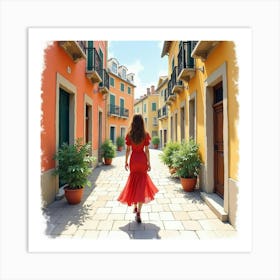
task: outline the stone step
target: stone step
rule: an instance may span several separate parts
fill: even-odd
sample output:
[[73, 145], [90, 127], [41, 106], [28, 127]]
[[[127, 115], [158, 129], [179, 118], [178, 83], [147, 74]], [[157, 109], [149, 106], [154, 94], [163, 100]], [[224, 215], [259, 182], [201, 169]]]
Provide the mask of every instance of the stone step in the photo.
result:
[[225, 212], [223, 207], [223, 203], [224, 203], [223, 199], [216, 194], [214, 193], [209, 193], [201, 192], [200, 194], [202, 198], [209, 207], [219, 219], [223, 222], [227, 222], [228, 220], [228, 213]]

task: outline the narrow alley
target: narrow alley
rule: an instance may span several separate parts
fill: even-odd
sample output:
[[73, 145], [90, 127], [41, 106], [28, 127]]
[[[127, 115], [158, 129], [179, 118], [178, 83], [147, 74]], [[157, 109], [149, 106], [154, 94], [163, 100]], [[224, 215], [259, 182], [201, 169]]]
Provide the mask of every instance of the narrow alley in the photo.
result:
[[69, 205], [64, 198], [54, 202], [44, 210], [44, 214], [47, 220], [46, 233], [50, 238], [68, 238], [113, 239], [195, 239], [228, 238], [236, 236], [236, 230], [228, 223], [224, 223], [219, 220], [204, 202], [201, 198], [198, 190], [191, 193], [184, 192], [178, 179], [170, 177], [168, 169], [159, 159], [160, 150], [150, 149], [152, 170], [148, 173], [159, 190], [155, 197], [155, 200], [143, 206], [142, 211], [142, 223], [138, 224], [135, 220], [135, 214], [133, 214], [133, 207], [129, 207], [118, 202], [117, 198], [124, 186], [128, 176], [128, 172], [124, 168], [124, 156], [125, 152], [118, 152], [117, 157], [114, 158], [111, 166], [102, 165], [94, 169], [90, 177], [93, 186], [85, 189], [83, 200], [79, 205]]

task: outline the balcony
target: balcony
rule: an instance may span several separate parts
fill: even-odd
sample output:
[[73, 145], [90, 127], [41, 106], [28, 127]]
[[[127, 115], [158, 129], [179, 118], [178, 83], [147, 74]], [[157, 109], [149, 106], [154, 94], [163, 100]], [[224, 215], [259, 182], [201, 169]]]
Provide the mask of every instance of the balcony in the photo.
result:
[[89, 78], [93, 84], [102, 82], [102, 77], [103, 71], [101, 63], [101, 60], [95, 48], [87, 48], [87, 57], [86, 74], [87, 78]]
[[59, 44], [72, 59], [75, 63], [82, 59], [86, 59], [85, 48], [85, 41], [59, 41]]
[[172, 92], [172, 83], [170, 79], [168, 82], [168, 85], [166, 93], [166, 103], [167, 105], [171, 105], [171, 104], [176, 98], [176, 96], [174, 92]]
[[185, 42], [181, 42], [179, 47], [178, 60], [178, 79], [187, 82], [189, 82], [190, 79], [194, 77], [195, 73], [195, 63], [194, 59], [191, 55], [194, 48], [197, 42], [198, 41], [189, 41]]
[[109, 108], [108, 115], [110, 116], [123, 118], [127, 119], [129, 116], [129, 110], [123, 107], [118, 106], [113, 104], [109, 104]]
[[109, 76], [108, 72], [104, 69], [102, 69], [102, 81], [99, 85], [99, 89], [102, 94], [106, 94], [109, 93]]
[[160, 120], [166, 118], [167, 118], [167, 106], [166, 105], [162, 107], [163, 108], [158, 109], [158, 119]]
[[173, 70], [171, 76], [171, 91], [176, 94], [176, 93], [181, 94], [179, 93], [183, 92], [184, 88], [182, 81], [177, 81], [178, 68], [176, 65]]
[[203, 61], [205, 61], [209, 55], [212, 50], [216, 47], [219, 42], [220, 41], [199, 41], [193, 50], [191, 55], [192, 55], [193, 58], [199, 58]]
[[129, 110], [122, 107], [120, 107], [120, 117], [123, 118], [128, 118], [129, 116]]

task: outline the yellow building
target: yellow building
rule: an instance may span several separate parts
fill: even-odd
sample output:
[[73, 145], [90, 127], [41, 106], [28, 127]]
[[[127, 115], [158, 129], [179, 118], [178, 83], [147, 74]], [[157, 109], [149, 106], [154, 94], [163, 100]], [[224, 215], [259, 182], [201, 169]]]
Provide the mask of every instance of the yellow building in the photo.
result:
[[161, 76], [159, 79], [156, 91], [159, 97], [158, 106], [158, 129], [160, 140], [160, 147], [162, 148], [166, 145], [168, 138], [167, 140], [168, 130], [168, 108], [165, 102], [166, 100], [168, 77], [166, 76]]
[[215, 212], [220, 219], [227, 220], [235, 226], [236, 221], [238, 182], [238, 167], [239, 157], [238, 152], [239, 146], [237, 126], [238, 122], [238, 104], [237, 100], [238, 90], [237, 84], [238, 74], [238, 65], [236, 65], [236, 56], [234, 43], [230, 41], [165, 41], [162, 52], [162, 56], [168, 54], [169, 58], [167, 103], [171, 109], [168, 120], [170, 125], [169, 139], [180, 141], [185, 138], [193, 137], [200, 146], [200, 150], [203, 162], [199, 180], [199, 186], [202, 192], [202, 196]]
[[144, 121], [146, 130], [148, 131], [151, 137], [156, 136], [158, 136], [158, 106], [159, 94], [155, 91], [155, 87], [151, 85], [151, 88], [147, 88], [147, 94], [135, 101], [134, 106], [134, 113], [137, 114], [142, 114]]

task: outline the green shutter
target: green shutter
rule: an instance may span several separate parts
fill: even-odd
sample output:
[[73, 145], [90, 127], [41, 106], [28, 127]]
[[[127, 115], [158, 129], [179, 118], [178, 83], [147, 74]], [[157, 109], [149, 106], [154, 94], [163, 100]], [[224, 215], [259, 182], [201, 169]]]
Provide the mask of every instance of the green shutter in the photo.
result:
[[87, 63], [87, 69], [91, 71], [92, 69], [93, 71], [93, 41], [88, 41], [88, 48]]

